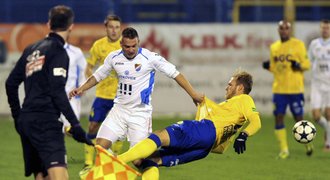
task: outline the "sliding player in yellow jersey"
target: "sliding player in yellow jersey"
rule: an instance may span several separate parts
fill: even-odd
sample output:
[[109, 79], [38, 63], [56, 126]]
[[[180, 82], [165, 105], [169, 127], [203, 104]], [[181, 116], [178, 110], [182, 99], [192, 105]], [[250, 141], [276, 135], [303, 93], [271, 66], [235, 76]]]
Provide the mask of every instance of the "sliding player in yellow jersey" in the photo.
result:
[[[261, 122], [252, 97], [248, 95], [252, 89], [253, 82], [251, 74], [241, 71], [237, 71], [231, 78], [226, 88], [226, 93], [225, 97], [227, 100], [219, 104], [213, 102], [205, 97], [203, 103], [199, 105], [198, 112], [196, 116], [196, 120], [184, 120], [170, 126], [162, 130], [156, 131], [147, 138], [134, 146], [126, 152], [117, 157], [125, 163], [143, 158], [147, 158], [142, 161], [140, 165], [143, 171], [143, 175], [142, 179], [159, 179], [159, 175], [158, 166], [166, 166], [168, 167], [186, 163], [206, 157], [210, 152], [219, 153], [224, 153], [234, 138], [236, 133], [238, 135], [235, 140], [234, 145], [235, 152], [239, 154], [243, 153], [246, 149], [246, 141], [248, 137], [256, 133], [261, 127]], [[157, 150], [160, 146], [161, 148]]]
[[[89, 118], [88, 132], [87, 137], [95, 142], [96, 135], [101, 124], [104, 120], [106, 116], [113, 106], [113, 101], [116, 95], [118, 81], [116, 73], [113, 71], [110, 76], [105, 79], [97, 85], [96, 90], [96, 96], [92, 106]], [[94, 67], [98, 65], [99, 66], [103, 64], [105, 59], [109, 53], [116, 50], [121, 49], [120, 43], [121, 37], [121, 20], [118, 16], [114, 15], [108, 15], [104, 21], [105, 28], [107, 36], [100, 39], [95, 42], [90, 50], [90, 55], [87, 59], [87, 65], [85, 73], [87, 77], [91, 76], [93, 72]], [[92, 167], [94, 160], [94, 156], [95, 152], [94, 147], [86, 145], [85, 148], [85, 165], [82, 171], [80, 171], [80, 175], [85, 173]], [[112, 149], [116, 154], [121, 148], [123, 143], [118, 141], [116, 144], [115, 142]]]
[[[278, 30], [280, 39], [272, 44], [270, 48], [270, 61], [264, 62], [263, 67], [273, 73], [274, 79], [272, 89], [273, 93], [273, 97], [275, 121], [275, 135], [279, 142], [280, 148], [279, 158], [286, 159], [289, 155], [289, 151], [287, 142], [286, 131], [284, 123], [284, 118], [287, 106], [289, 106], [295, 120], [295, 121], [299, 121], [303, 119], [304, 111], [303, 104], [304, 106], [304, 71], [310, 69], [310, 62], [308, 58], [306, 49], [304, 44], [301, 40], [291, 37], [291, 32], [292, 28], [290, 23], [286, 21], [280, 21], [278, 25]], [[308, 145], [307, 147], [307, 155], [312, 155], [312, 146]]]

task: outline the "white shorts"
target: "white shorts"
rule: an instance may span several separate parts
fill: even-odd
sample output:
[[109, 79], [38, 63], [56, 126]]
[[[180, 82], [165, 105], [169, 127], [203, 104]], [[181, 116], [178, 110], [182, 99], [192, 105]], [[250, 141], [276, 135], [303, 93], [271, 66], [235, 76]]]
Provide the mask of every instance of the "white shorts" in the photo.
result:
[[149, 108], [143, 109], [139, 108], [138, 110], [125, 108], [121, 105], [115, 104], [100, 127], [96, 138], [101, 138], [109, 140], [112, 142], [116, 142], [118, 140], [124, 140], [126, 137], [130, 143], [130, 147], [131, 147], [140, 141], [148, 137], [152, 131], [152, 110]]
[[[72, 108], [78, 120], [80, 119], [81, 107], [81, 99], [79, 98], [73, 98], [69, 101]], [[63, 126], [65, 127], [69, 127], [70, 125], [69, 121], [67, 120], [63, 114], [61, 114], [59, 120], [59, 121], [63, 122]]]
[[314, 86], [311, 86], [311, 108], [314, 109], [319, 109], [327, 107], [330, 107], [330, 91], [326, 90], [322, 90], [319, 86], [312, 85]]

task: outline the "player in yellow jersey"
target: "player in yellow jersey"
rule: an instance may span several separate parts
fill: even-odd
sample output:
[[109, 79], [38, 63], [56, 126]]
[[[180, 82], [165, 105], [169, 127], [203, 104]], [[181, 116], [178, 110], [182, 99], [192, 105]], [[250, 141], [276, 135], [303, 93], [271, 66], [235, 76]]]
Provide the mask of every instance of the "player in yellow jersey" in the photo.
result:
[[[286, 131], [284, 123], [284, 118], [287, 106], [289, 106], [295, 120], [295, 121], [299, 121], [303, 119], [304, 111], [303, 104], [304, 106], [304, 71], [310, 69], [310, 62], [308, 58], [306, 49], [304, 44], [301, 40], [291, 37], [291, 32], [292, 28], [290, 23], [286, 21], [280, 21], [278, 24], [278, 30], [280, 39], [272, 44], [270, 48], [270, 61], [263, 62], [263, 67], [271, 72], [274, 77], [273, 85], [272, 85], [275, 120], [275, 134], [279, 142], [280, 148], [279, 158], [286, 159], [289, 155], [289, 151], [287, 142]], [[308, 145], [307, 148], [307, 155], [312, 155], [312, 146]]]
[[[225, 97], [227, 100], [219, 104], [213, 102], [205, 97], [204, 101], [199, 106], [196, 120], [187, 120], [181, 121], [166, 128], [153, 133], [146, 139], [140, 142], [124, 153], [117, 157], [125, 163], [144, 158], [148, 158], [143, 160], [140, 166], [143, 171], [142, 179], [159, 179], [159, 175], [158, 166], [166, 166], [168, 167], [186, 163], [206, 157], [210, 152], [219, 153], [223, 153], [234, 139], [236, 134], [238, 134], [235, 140], [234, 145], [235, 152], [239, 154], [243, 153], [246, 149], [246, 141], [248, 137], [256, 133], [261, 127], [261, 123], [260, 118], [255, 106], [253, 99], [248, 95], [252, 89], [253, 82], [251, 75], [243, 71], [239, 71], [232, 76], [228, 83]], [[160, 146], [161, 148], [157, 150]]]
[[[94, 142], [99, 128], [101, 124], [104, 120], [106, 116], [113, 106], [113, 101], [116, 95], [118, 80], [115, 71], [112, 71], [110, 76], [105, 79], [97, 85], [96, 90], [96, 96], [92, 106], [89, 118], [89, 124], [87, 136]], [[106, 36], [100, 39], [95, 42], [90, 50], [90, 55], [87, 59], [87, 65], [85, 73], [87, 77], [91, 76], [93, 72], [94, 67], [98, 65], [102, 65], [104, 62], [104, 60], [110, 52], [121, 49], [120, 43], [121, 37], [121, 20], [118, 16], [114, 15], [109, 15], [105, 18], [104, 23], [106, 32]], [[94, 156], [95, 152], [94, 147], [85, 145], [85, 165], [82, 171], [80, 171], [80, 174], [84, 174], [86, 172], [92, 167], [94, 160]], [[123, 142], [118, 142], [117, 147], [112, 150], [116, 153], [121, 149], [122, 143]]]

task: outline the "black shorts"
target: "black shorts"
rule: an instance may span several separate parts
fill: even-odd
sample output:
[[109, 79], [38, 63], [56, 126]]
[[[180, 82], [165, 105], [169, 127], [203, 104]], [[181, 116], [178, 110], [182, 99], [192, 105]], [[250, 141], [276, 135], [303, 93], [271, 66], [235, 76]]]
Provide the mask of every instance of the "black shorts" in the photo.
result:
[[19, 119], [18, 123], [20, 131], [21, 141], [23, 149], [23, 153], [25, 165], [25, 176], [29, 176], [33, 173], [43, 172], [47, 176], [47, 171], [50, 167], [61, 166], [66, 167], [67, 164], [66, 159], [66, 152], [65, 148], [64, 135], [62, 131], [62, 122], [58, 121], [59, 116], [55, 114], [47, 113], [21, 113]]

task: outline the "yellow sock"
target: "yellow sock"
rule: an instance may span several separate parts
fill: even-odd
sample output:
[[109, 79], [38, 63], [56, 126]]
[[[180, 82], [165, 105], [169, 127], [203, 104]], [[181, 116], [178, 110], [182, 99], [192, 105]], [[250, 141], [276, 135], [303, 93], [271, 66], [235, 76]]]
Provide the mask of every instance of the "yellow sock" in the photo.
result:
[[153, 166], [149, 168], [143, 172], [142, 176], [142, 180], [158, 180], [159, 178], [159, 171], [158, 167]]
[[284, 128], [280, 129], [275, 129], [275, 135], [279, 143], [281, 152], [288, 152], [288, 148], [287, 137], [286, 129]]
[[152, 140], [148, 138], [138, 143], [126, 152], [118, 156], [118, 158], [126, 163], [138, 159], [145, 158], [152, 154], [155, 150], [156, 152], [157, 147], [156, 143]]
[[116, 154], [119, 154], [121, 152], [124, 142], [122, 141], [116, 141], [116, 142], [112, 144], [111, 150]]
[[[84, 144], [85, 154], [85, 165], [93, 165], [95, 153], [95, 149], [94, 146], [90, 146], [86, 144]], [[92, 141], [95, 145], [96, 142], [96, 139], [92, 139]]]

